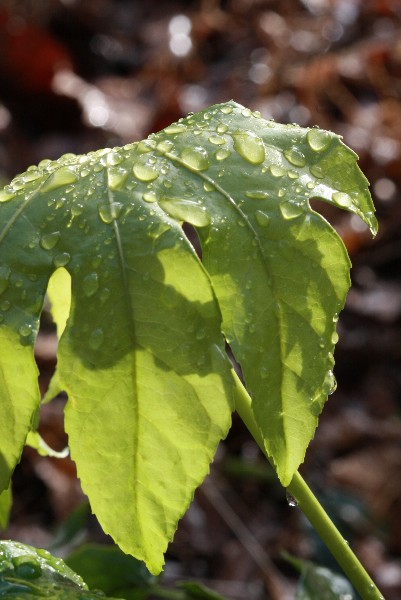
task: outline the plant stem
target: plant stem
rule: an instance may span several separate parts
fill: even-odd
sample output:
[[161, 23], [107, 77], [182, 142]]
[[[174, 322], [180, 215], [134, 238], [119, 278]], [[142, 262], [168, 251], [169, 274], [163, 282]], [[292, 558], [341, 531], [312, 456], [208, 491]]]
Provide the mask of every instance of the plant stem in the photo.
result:
[[[329, 517], [299, 473], [297, 471], [287, 489], [340, 566], [363, 600], [384, 600], [384, 597], [351, 549], [348, 544]], [[272, 465], [272, 462], [266, 451], [262, 435], [254, 417], [251, 405], [251, 398], [235, 374], [237, 383], [236, 410], [260, 448]]]

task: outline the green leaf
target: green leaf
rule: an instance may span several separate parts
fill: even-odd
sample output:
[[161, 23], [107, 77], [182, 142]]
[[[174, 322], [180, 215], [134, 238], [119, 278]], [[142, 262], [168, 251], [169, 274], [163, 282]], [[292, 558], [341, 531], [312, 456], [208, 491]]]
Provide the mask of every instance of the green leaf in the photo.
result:
[[0, 493], [0, 530], [6, 530], [8, 525], [10, 513], [12, 505], [12, 495], [11, 484], [8, 488]]
[[354, 600], [356, 597], [351, 585], [345, 577], [326, 568], [304, 561], [303, 564], [301, 578], [297, 589], [296, 600], [329, 600]]
[[179, 587], [185, 590], [186, 594], [186, 598], [191, 599], [217, 600], [226, 600], [224, 597], [217, 593], [196, 582], [187, 582], [183, 583], [179, 583]]
[[[67, 391], [66, 428], [82, 485], [105, 531], [111, 534], [123, 550], [145, 560], [152, 572], [160, 572], [164, 552], [196, 489], [207, 473], [219, 440], [228, 433], [233, 405], [230, 363], [224, 353], [219, 310], [208, 278], [190, 243], [183, 237], [181, 224], [149, 200], [150, 182], [160, 174], [158, 185], [166, 190], [168, 161], [161, 152], [152, 153], [145, 143], [113, 151], [103, 151], [84, 157], [65, 157], [57, 163], [45, 162], [16, 179], [2, 196], [0, 240], [5, 280], [2, 298], [9, 303], [1, 329], [16, 336], [14, 346], [32, 354], [40, 311], [50, 275], [59, 267], [66, 267], [72, 278], [71, 312], [59, 344], [58, 359], [59, 387]], [[57, 303], [59, 331], [64, 312]], [[11, 201], [8, 191], [22, 185]], [[195, 216], [198, 223], [205, 219], [203, 210]], [[24, 441], [13, 439], [14, 447]]]
[[[71, 276], [71, 308], [68, 320], [69, 291], [62, 282], [53, 307], [61, 336], [58, 354], [58, 388], [67, 390], [66, 427], [82, 484], [102, 525], [124, 551], [144, 560], [154, 574], [161, 570], [163, 553], [196, 488], [205, 476], [219, 440], [227, 434], [234, 394], [230, 368], [221, 339], [221, 326], [242, 368], [252, 399], [254, 414], [283, 485], [287, 485], [301, 461], [317, 424], [317, 417], [334, 382], [332, 373], [335, 323], [349, 287], [349, 260], [343, 244], [329, 224], [309, 207], [309, 198], [316, 197], [359, 215], [375, 232], [376, 223], [366, 181], [356, 165], [355, 156], [335, 134], [265, 121], [257, 114], [232, 102], [210, 108], [170, 126], [143, 142], [80, 156], [66, 155], [56, 162], [44, 161], [17, 178], [0, 193], [0, 308], [2, 347], [0, 373], [4, 390], [0, 410], [4, 488], [20, 453], [32, 415], [39, 402], [33, 348], [43, 300], [51, 273], [62, 266]], [[194, 226], [202, 242], [203, 266], [181, 228], [183, 220]], [[5, 426], [11, 417], [16, 426]]]
[[75, 573], [60, 559], [54, 557], [45, 550], [37, 549], [21, 543], [8, 541], [0, 541], [0, 598], [33, 599], [39, 597], [50, 597], [59, 600], [92, 600], [105, 597], [95, 592], [89, 592], [87, 586], [81, 578]]
[[67, 564], [85, 580], [89, 587], [101, 590], [105, 593], [125, 596], [121, 590], [133, 589], [144, 594], [150, 593], [157, 579], [148, 572], [143, 563], [121, 552], [117, 547], [94, 544], [85, 544], [70, 554], [66, 560]]

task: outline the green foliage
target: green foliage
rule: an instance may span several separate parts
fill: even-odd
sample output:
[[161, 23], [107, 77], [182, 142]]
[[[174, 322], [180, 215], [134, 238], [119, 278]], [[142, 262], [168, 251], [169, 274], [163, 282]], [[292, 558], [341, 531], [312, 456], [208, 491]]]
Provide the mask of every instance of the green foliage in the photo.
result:
[[89, 587], [98, 589], [109, 595], [132, 599], [148, 598], [152, 593], [157, 581], [155, 577], [151, 575], [142, 562], [138, 561], [134, 558], [121, 552], [117, 547], [94, 544], [86, 544], [74, 551], [66, 560], [68, 565], [85, 580]]
[[[196, 489], [207, 473], [219, 440], [227, 434], [238, 388], [224, 350], [222, 332], [240, 363], [256, 420], [283, 485], [288, 485], [302, 460], [328, 393], [334, 388], [333, 365], [336, 322], [349, 286], [349, 261], [344, 245], [326, 220], [310, 208], [309, 199], [315, 197], [359, 215], [376, 232], [376, 222], [365, 178], [356, 165], [355, 156], [334, 133], [275, 124], [230, 101], [189, 117], [138, 143], [79, 156], [67, 155], [56, 161], [43, 161], [17, 178], [0, 193], [0, 390], [0, 489], [7, 487], [40, 401], [33, 350], [46, 289], [53, 273], [51, 298], [59, 333], [58, 370], [51, 391], [67, 390], [66, 428], [83, 487], [102, 526], [125, 551], [145, 561], [153, 574], [161, 571], [164, 552]], [[181, 228], [184, 221], [194, 226], [202, 244], [202, 263]]]
[[107, 595], [117, 596], [127, 600], [146, 600], [152, 598], [174, 598], [181, 600], [203, 599], [208, 600], [225, 600], [223, 597], [196, 582], [179, 582], [174, 590], [165, 587], [161, 579], [151, 575], [143, 563], [130, 556], [124, 555], [118, 547], [95, 544], [86, 544], [73, 551], [66, 560], [68, 565], [85, 580], [89, 587], [99, 589]]
[[301, 576], [296, 595], [296, 600], [355, 600], [356, 597], [353, 588], [345, 577], [328, 569], [312, 563], [308, 561], [297, 561]]
[[12, 497], [11, 484], [7, 489], [0, 493], [0, 530], [4, 530], [7, 528], [11, 509], [12, 501]]
[[94, 592], [89, 592], [87, 586], [81, 578], [75, 573], [60, 559], [54, 558], [49, 552], [16, 542], [0, 541], [0, 598], [11, 598], [27, 600], [39, 597], [50, 597], [59, 600], [94, 600], [105, 597]]

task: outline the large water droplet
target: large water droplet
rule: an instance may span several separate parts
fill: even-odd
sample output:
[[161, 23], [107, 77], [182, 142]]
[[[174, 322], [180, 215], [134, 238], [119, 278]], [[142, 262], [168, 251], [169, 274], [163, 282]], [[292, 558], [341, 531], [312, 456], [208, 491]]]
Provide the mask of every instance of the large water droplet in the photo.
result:
[[220, 161], [224, 160], [230, 156], [231, 155], [230, 151], [223, 149], [218, 149], [215, 154], [215, 158]]
[[25, 338], [31, 335], [32, 331], [32, 325], [30, 324], [25, 324], [20, 326], [18, 331], [21, 336], [21, 337]]
[[111, 150], [107, 155], [107, 165], [111, 166], [115, 166], [120, 164], [122, 162], [123, 158], [123, 157], [120, 152], [119, 152], [115, 150]]
[[270, 165], [269, 170], [273, 177], [281, 177], [285, 175], [285, 169], [279, 165], [272, 164], [274, 165]]
[[172, 198], [173, 199], [163, 199], [158, 203], [164, 211], [171, 216], [176, 219], [190, 223], [195, 226], [202, 227], [206, 226], [210, 224], [210, 216], [204, 207], [191, 200], [184, 200]]
[[133, 165], [133, 173], [135, 177], [141, 181], [148, 182], [154, 181], [159, 175], [158, 171], [149, 163], [138, 162]]
[[239, 155], [252, 164], [262, 164], [265, 158], [265, 150], [263, 140], [250, 131], [245, 131], [241, 132], [233, 133], [234, 147]]
[[309, 170], [312, 175], [317, 178], [323, 178], [324, 176], [324, 172], [322, 168], [318, 165], [312, 165]]
[[11, 306], [11, 305], [10, 301], [6, 300], [5, 300], [0, 303], [0, 309], [5, 312], [9, 310]]
[[200, 147], [190, 148], [189, 147], [184, 149], [181, 153], [181, 157], [183, 161], [187, 166], [196, 171], [203, 171], [207, 169], [210, 165], [207, 154], [206, 150]]
[[270, 216], [264, 212], [259, 210], [257, 210], [255, 214], [256, 222], [257, 220], [258, 224], [264, 227], [268, 226], [270, 222]]
[[70, 254], [66, 252], [58, 254], [54, 257], [53, 262], [54, 266], [58, 267], [62, 267], [66, 266], [69, 262], [71, 258]]
[[159, 142], [156, 147], [157, 151], [158, 151], [164, 154], [165, 153], [169, 152], [174, 146], [173, 142], [169, 140], [165, 140], [160, 142]]
[[60, 240], [61, 234], [61, 233], [57, 231], [52, 233], [44, 235], [41, 239], [40, 241], [40, 245], [43, 249], [48, 250], [50, 250], [54, 248]]
[[78, 176], [76, 174], [71, 168], [65, 167], [61, 167], [50, 175], [50, 177], [46, 180], [41, 188], [40, 192], [47, 192], [55, 190], [61, 187], [69, 185], [74, 183], [78, 180]]
[[154, 191], [148, 191], [143, 194], [142, 197], [145, 202], [152, 203], [157, 201], [158, 199], [158, 197]]
[[123, 204], [118, 202], [114, 202], [112, 203], [99, 205], [98, 210], [99, 215], [102, 221], [107, 224], [110, 224], [113, 220], [118, 219], [122, 211]]
[[2, 294], [9, 286], [9, 279], [11, 271], [9, 267], [5, 266], [1, 266], [0, 269], [0, 294]]
[[303, 206], [290, 201], [288, 202], [283, 202], [280, 206], [280, 211], [282, 215], [286, 220], [290, 220], [300, 216], [303, 212]]
[[108, 168], [108, 185], [111, 190], [116, 191], [122, 189], [126, 181], [129, 173], [125, 170], [117, 167], [118, 168]]
[[0, 202], [7, 202], [11, 200], [15, 197], [15, 194], [11, 192], [4, 189], [0, 191]]
[[209, 142], [210, 142], [215, 145], [221, 145], [225, 144], [226, 140], [222, 137], [217, 135], [213, 135], [208, 138]]
[[89, 345], [91, 349], [95, 350], [99, 349], [103, 342], [104, 338], [104, 334], [102, 329], [101, 328], [97, 328], [90, 334], [89, 339]]
[[285, 151], [284, 150], [284, 155], [287, 160], [293, 165], [299, 167], [303, 167], [306, 163], [306, 159], [302, 152], [299, 151], [294, 148], [292, 148]]
[[186, 125], [185, 125], [181, 123], [173, 123], [164, 129], [164, 133], [168, 134], [169, 135], [179, 134], [185, 132], [187, 129]]
[[233, 108], [230, 106], [224, 106], [220, 109], [222, 113], [227, 114], [231, 114], [233, 112]]
[[326, 149], [331, 144], [331, 140], [330, 135], [328, 132], [317, 129], [311, 129], [307, 134], [307, 141], [311, 149], [316, 152], [320, 152]]
[[323, 385], [324, 389], [324, 393], [330, 395], [334, 393], [337, 388], [337, 384], [333, 371], [329, 370], [326, 375]]
[[98, 274], [96, 273], [91, 273], [84, 278], [82, 284], [82, 288], [86, 296], [89, 297], [93, 296], [98, 290], [99, 288], [99, 281]]
[[335, 192], [332, 197], [332, 198], [336, 203], [339, 206], [345, 208], [349, 208], [353, 205], [351, 197], [347, 194], [342, 192]]

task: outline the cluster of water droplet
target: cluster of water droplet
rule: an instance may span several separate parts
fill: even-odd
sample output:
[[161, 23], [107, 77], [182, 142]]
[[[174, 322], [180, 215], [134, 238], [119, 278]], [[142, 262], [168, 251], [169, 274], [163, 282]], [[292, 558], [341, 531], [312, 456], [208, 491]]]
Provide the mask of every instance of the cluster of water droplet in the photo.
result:
[[[152, 251], [157, 251], [157, 245], [176, 223], [188, 222], [197, 227], [211, 227], [216, 235], [221, 229], [228, 251], [230, 230], [234, 214], [239, 226], [248, 227], [251, 235], [255, 233], [252, 227], [268, 228], [278, 214], [286, 221], [308, 217], [307, 200], [315, 188], [318, 192], [323, 172], [320, 165], [322, 155], [332, 150], [334, 136], [318, 129], [304, 130], [294, 126], [283, 126], [264, 121], [260, 130], [260, 113], [228, 103], [180, 121], [142, 142], [127, 145], [122, 148], [106, 149], [83, 156], [65, 155], [58, 161], [43, 161], [36, 167], [31, 167], [0, 192], [0, 202], [15, 207], [9, 214], [12, 222], [16, 214], [26, 214], [34, 226], [34, 232], [26, 242], [28, 250], [43, 252], [39, 260], [50, 269], [65, 267], [80, 280], [84, 297], [106, 302], [111, 289], [107, 282], [107, 272], [121, 267], [118, 261], [121, 242], [120, 230], [128, 220], [153, 241]], [[11, 272], [8, 266], [0, 267], [0, 320], [4, 319], [11, 302], [5, 293], [9, 286]], [[351, 196], [338, 185], [331, 200], [347, 209], [354, 205]], [[87, 335], [91, 349], [99, 348], [104, 342], [103, 329], [97, 327]], [[18, 328], [22, 341], [32, 341], [33, 328], [30, 320], [19, 324]], [[102, 276], [88, 261], [87, 252], [92, 252], [95, 243], [95, 253], [101, 257]], [[81, 232], [82, 248], [77, 243], [76, 231]], [[37, 309], [41, 306], [40, 293], [36, 294]], [[184, 238], [176, 232], [176, 243], [181, 243]], [[36, 209], [28, 211], [33, 202]], [[288, 135], [281, 136], [283, 127]]]

